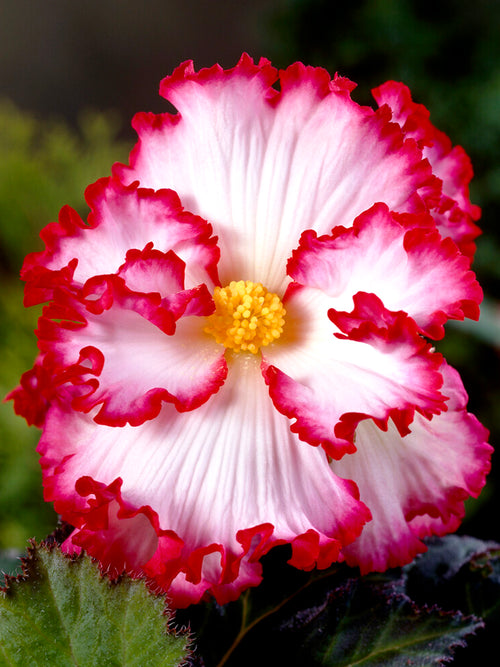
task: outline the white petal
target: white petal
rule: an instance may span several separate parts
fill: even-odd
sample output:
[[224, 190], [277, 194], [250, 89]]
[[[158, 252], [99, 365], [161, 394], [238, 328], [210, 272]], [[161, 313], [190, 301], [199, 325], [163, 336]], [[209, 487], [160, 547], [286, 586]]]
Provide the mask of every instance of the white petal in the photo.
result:
[[407, 563], [417, 554], [426, 549], [420, 538], [430, 534], [441, 534], [455, 530], [464, 513], [463, 501], [470, 496], [477, 497], [485, 482], [485, 476], [490, 466], [491, 447], [486, 444], [487, 432], [472, 415], [466, 412], [467, 398], [457, 372], [444, 364], [443, 369], [445, 380], [444, 392], [450, 397], [448, 411], [435, 416], [430, 420], [418, 415], [410, 426], [411, 432], [402, 438], [392, 423], [386, 433], [369, 421], [363, 422], [357, 428], [355, 453], [331, 464], [336, 473], [354, 480], [358, 484], [361, 496], [372, 512], [373, 518], [356, 542], [345, 548], [344, 555], [350, 564], [360, 566], [363, 572], [374, 570], [380, 571]]
[[116, 169], [126, 183], [139, 179], [141, 185], [155, 188], [170, 187], [177, 191], [185, 207], [209, 220], [218, 236], [221, 249], [220, 277], [224, 285], [231, 280], [248, 279], [261, 282], [272, 291], [282, 294], [286, 285], [285, 264], [302, 231], [309, 228], [324, 234], [337, 225], [350, 226], [357, 215], [378, 201], [385, 201], [391, 208], [407, 210], [409, 200], [430, 175], [430, 170], [421, 164], [421, 154], [414, 145], [403, 147], [401, 129], [371, 111], [352, 102], [344, 90], [337, 90], [324, 70], [294, 66], [281, 73], [282, 94], [269, 87], [269, 71], [264, 67], [261, 71], [244, 61], [231, 72], [196, 75], [185, 65], [162, 85], [162, 92], [179, 110], [178, 117], [137, 115], [134, 122], [141, 141], [133, 152], [131, 168]]
[[[166, 404], [158, 417], [137, 427], [114, 428], [97, 424], [81, 413], [55, 414], [48, 420], [41, 446], [46, 461], [65, 461], [52, 471], [56, 489], [54, 496], [71, 496], [71, 489], [81, 476], [89, 476], [108, 485], [118, 477], [123, 479], [122, 495], [126, 502], [138, 507], [148, 504], [158, 515], [161, 528], [176, 531], [190, 550], [218, 543], [234, 553], [242, 551], [236, 537], [238, 531], [265, 523], [274, 524], [273, 540], [289, 541], [311, 529], [319, 533], [322, 541], [331, 537], [347, 542], [352, 541], [366, 519], [366, 511], [353, 496], [353, 486], [334, 475], [322, 450], [303, 444], [290, 432], [288, 420], [274, 409], [262, 378], [257, 357], [240, 355], [231, 363], [228, 381], [214, 397], [201, 407], [189, 413], [179, 413]], [[60, 438], [61, 428], [71, 433], [71, 438]]]

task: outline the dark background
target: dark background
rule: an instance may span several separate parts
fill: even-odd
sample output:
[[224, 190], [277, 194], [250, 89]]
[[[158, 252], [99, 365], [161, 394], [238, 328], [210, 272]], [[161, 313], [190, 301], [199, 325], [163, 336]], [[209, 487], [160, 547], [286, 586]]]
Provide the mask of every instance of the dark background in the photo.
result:
[[139, 109], [156, 111], [162, 108], [157, 92], [159, 81], [183, 60], [193, 59], [198, 66], [209, 66], [218, 61], [225, 66], [232, 66], [244, 50], [255, 53], [264, 52], [267, 39], [259, 27], [269, 22], [270, 13], [279, 3], [260, 0], [249, 2], [214, 1], [152, 0], [137, 2], [118, 0], [84, 0], [76, 3], [66, 0], [3, 0], [0, 11], [0, 90], [23, 108], [65, 116], [74, 121], [82, 108], [117, 109], [127, 120]]
[[[472, 200], [483, 208], [482, 230], [475, 266], [487, 298], [480, 324], [452, 324], [439, 348], [460, 371], [470, 395], [470, 408], [490, 430], [493, 446], [500, 438], [499, 384], [500, 308], [497, 303], [500, 283], [499, 219], [500, 199], [500, 3], [492, 0], [345, 0], [256, 0], [252, 2], [151, 0], [142, 3], [114, 0], [2, 0], [0, 7], [0, 155], [0, 344], [1, 364], [0, 391], [4, 396], [17, 382], [21, 373], [31, 366], [36, 350], [33, 331], [38, 313], [22, 309], [22, 287], [17, 277], [25, 253], [39, 248], [38, 231], [56, 216], [61, 205], [69, 203], [85, 214], [84, 186], [109, 173], [112, 162], [125, 159], [135, 139], [128, 122], [137, 110], [163, 111], [166, 103], [157, 95], [159, 81], [183, 60], [193, 59], [197, 68], [214, 64], [232, 67], [245, 50], [255, 58], [264, 55], [281, 68], [297, 60], [344, 74], [360, 85], [353, 95], [360, 103], [371, 103], [370, 88], [388, 79], [404, 80], [410, 87], [416, 100], [430, 108], [433, 121], [470, 154], [476, 174], [472, 187]], [[39, 432], [26, 427], [7, 404], [0, 407], [0, 548], [23, 548], [27, 537], [43, 537], [55, 526], [55, 515], [41, 500], [40, 476], [34, 451]], [[480, 501], [471, 503], [462, 531], [487, 539], [500, 540], [498, 516], [499, 476], [495, 466]]]

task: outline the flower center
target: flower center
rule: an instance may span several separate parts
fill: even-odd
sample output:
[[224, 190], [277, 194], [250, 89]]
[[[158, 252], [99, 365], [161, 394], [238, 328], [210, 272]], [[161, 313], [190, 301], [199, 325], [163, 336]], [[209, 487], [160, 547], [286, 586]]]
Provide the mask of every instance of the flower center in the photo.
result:
[[227, 287], [216, 287], [213, 296], [216, 307], [215, 312], [207, 318], [207, 325], [203, 330], [214, 336], [217, 342], [238, 352], [242, 351], [256, 354], [261, 346], [265, 346], [278, 339], [283, 331], [284, 319], [286, 312], [280, 299], [276, 294], [267, 291], [262, 284], [244, 280], [231, 282]]

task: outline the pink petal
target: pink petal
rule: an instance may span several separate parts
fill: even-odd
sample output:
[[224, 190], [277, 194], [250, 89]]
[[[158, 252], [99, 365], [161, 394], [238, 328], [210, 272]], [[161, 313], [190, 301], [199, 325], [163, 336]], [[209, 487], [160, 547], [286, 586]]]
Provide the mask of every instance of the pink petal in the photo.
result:
[[353, 440], [355, 429], [360, 420], [371, 417], [384, 425], [391, 416], [403, 433], [411, 421], [414, 409], [430, 416], [444, 408], [444, 400], [439, 391], [442, 381], [438, 371], [442, 357], [430, 351], [430, 347], [419, 334], [415, 323], [404, 312], [394, 313], [386, 310], [375, 295], [359, 293], [354, 297], [353, 313], [341, 313], [330, 309], [331, 299], [318, 290], [293, 284], [288, 292], [286, 301], [289, 344], [266, 347], [264, 358], [266, 365], [264, 373], [274, 403], [280, 412], [296, 420], [290, 428], [311, 445], [322, 445], [331, 457], [339, 458], [347, 452], [355, 451]]
[[130, 249], [142, 250], [149, 245], [162, 252], [174, 251], [186, 264], [185, 277], [188, 288], [205, 282], [212, 287], [218, 283], [217, 264], [219, 253], [211, 226], [200, 218], [184, 211], [175, 192], [168, 190], [155, 192], [138, 187], [137, 182], [126, 187], [114, 179], [102, 179], [87, 188], [86, 197], [91, 210], [87, 225], [69, 206], [62, 209], [58, 223], [51, 223], [40, 233], [47, 247], [44, 251], [27, 255], [21, 275], [27, 282], [27, 300], [30, 304], [52, 297], [54, 284], [83, 285], [91, 276], [115, 273], [123, 264]]
[[331, 235], [319, 237], [312, 231], [303, 232], [298, 249], [294, 251], [288, 265], [288, 273], [296, 282], [319, 289], [332, 298], [332, 306], [338, 310], [352, 308], [352, 297], [359, 291], [375, 293], [391, 311], [403, 310], [413, 318], [426, 335], [441, 338], [444, 334], [443, 324], [448, 318], [461, 319], [467, 316], [478, 320], [482, 291], [469, 268], [470, 263], [459, 251], [450, 239], [442, 239], [434, 229], [425, 227], [425, 218], [420, 225], [421, 215], [405, 216], [405, 225], [399, 223], [397, 215], [390, 213], [384, 204], [378, 204], [356, 218], [352, 228], [335, 227]]
[[264, 59], [257, 66], [245, 54], [235, 68], [225, 71], [218, 67], [195, 72], [192, 62], [186, 62], [162, 82], [160, 93], [177, 107], [179, 114], [138, 114], [133, 121], [140, 140], [131, 155], [131, 167], [115, 166], [115, 173], [126, 182], [140, 181], [141, 185], [154, 188], [169, 187], [175, 189], [188, 209], [211, 221], [219, 236], [221, 251], [220, 277], [223, 284], [240, 279], [260, 281], [271, 291], [282, 294], [286, 285], [285, 264], [303, 229], [313, 229], [323, 235], [336, 225], [350, 226], [357, 215], [380, 200], [397, 211], [412, 211], [422, 203], [415, 193], [425, 187], [439, 199], [436, 182], [414, 141], [405, 141], [400, 128], [389, 120], [387, 110], [378, 113], [349, 99], [352, 84], [337, 76], [332, 82], [326, 70], [296, 64], [279, 73], [280, 93], [272, 85], [278, 77], [275, 70]]
[[407, 136], [414, 138], [423, 149], [423, 156], [429, 160], [434, 174], [443, 181], [442, 197], [437, 201], [432, 213], [441, 234], [452, 238], [466, 255], [472, 258], [475, 251], [474, 239], [479, 235], [480, 230], [474, 223], [480, 216], [480, 208], [471, 204], [469, 194], [469, 184], [473, 174], [470, 160], [461, 146], [452, 147], [450, 139], [429, 121], [429, 112], [423, 105], [414, 103], [409, 90], [403, 83], [389, 81], [372, 91], [379, 106], [387, 105], [391, 110], [394, 121], [400, 125]]
[[492, 448], [486, 444], [487, 432], [466, 409], [467, 398], [457, 372], [444, 363], [442, 370], [445, 381], [443, 392], [449, 397], [448, 410], [429, 420], [417, 414], [410, 428], [411, 432], [402, 438], [392, 423], [385, 433], [368, 421], [359, 425], [356, 434], [357, 452], [331, 464], [336, 473], [354, 480], [359, 486], [361, 497], [371, 509], [373, 518], [356, 542], [344, 549], [345, 560], [351, 565], [358, 565], [363, 573], [375, 570], [380, 571], [410, 562], [415, 555], [426, 550], [421, 538], [431, 534], [441, 535], [456, 530], [464, 514], [464, 500], [470, 496], [477, 497], [485, 483], [485, 477], [489, 470]]
[[124, 281], [128, 289], [135, 292], [150, 293], [154, 292], [163, 295], [170, 295], [184, 290], [185, 264], [172, 250], [165, 254], [154, 249], [151, 242], [142, 250], [131, 249], [127, 252], [124, 264], [118, 269], [117, 273]]
[[169, 592], [177, 605], [197, 601], [207, 589], [222, 603], [234, 598], [245, 588], [260, 581], [259, 558], [273, 546], [287, 542], [292, 543], [292, 564], [304, 568], [325, 567], [337, 558], [340, 547], [353, 541], [370, 515], [357, 498], [357, 488], [351, 483], [337, 477], [331, 470], [323, 450], [304, 446], [289, 430], [288, 420], [273, 408], [261, 376], [258, 358], [235, 355], [227, 382], [212, 399], [195, 411], [180, 413], [166, 403], [156, 419], [134, 427], [115, 428], [96, 424], [89, 415], [68, 410], [55, 402], [49, 411], [40, 445], [46, 499], [54, 501], [56, 510], [78, 529], [71, 540], [102, 560], [106, 567], [116, 572], [124, 567], [149, 576]]
[[[73, 408], [87, 412], [100, 404], [100, 409], [94, 419], [100, 423], [118, 426], [128, 423], [136, 425], [159, 414], [163, 401], [173, 402], [178, 410], [192, 410], [208, 399], [223, 383], [228, 370], [223, 355], [224, 349], [203, 332], [203, 316], [213, 312], [213, 302], [204, 285], [163, 299], [159, 293], [145, 294], [133, 292], [125, 286], [122, 278], [114, 276], [88, 280], [83, 290], [87, 300], [78, 299], [62, 292], [56, 294], [56, 301], [44, 310], [44, 316], [40, 319], [38, 332], [41, 350], [45, 353], [44, 365], [54, 372], [60, 383], [67, 381], [84, 385], [87, 391], [73, 402]], [[142, 271], [140, 276], [133, 258], [126, 276], [135, 271], [134, 280], [146, 280]], [[161, 277], [165, 284], [168, 270]], [[163, 270], [166, 259], [162, 257]]]

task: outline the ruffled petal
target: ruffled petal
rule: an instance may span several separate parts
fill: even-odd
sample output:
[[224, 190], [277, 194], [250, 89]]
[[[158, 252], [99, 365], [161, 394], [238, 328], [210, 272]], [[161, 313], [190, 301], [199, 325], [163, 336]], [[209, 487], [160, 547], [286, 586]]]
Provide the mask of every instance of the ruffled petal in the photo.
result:
[[380, 112], [356, 104], [350, 97], [352, 86], [339, 76], [332, 81], [325, 70], [296, 64], [279, 73], [280, 93], [270, 85], [279, 77], [267, 60], [261, 60], [257, 66], [245, 54], [235, 68], [225, 71], [218, 67], [195, 72], [192, 62], [184, 63], [161, 83], [161, 94], [177, 107], [178, 115], [138, 114], [133, 121], [140, 140], [131, 155], [131, 167], [115, 166], [115, 172], [125, 182], [140, 181], [141, 185], [154, 188], [173, 187], [187, 208], [211, 221], [219, 237], [221, 252], [220, 276], [223, 284], [242, 279], [260, 281], [271, 291], [282, 294], [286, 285], [285, 264], [302, 231], [311, 228], [324, 235], [335, 225], [350, 226], [355, 217], [378, 201], [384, 201], [393, 210], [412, 211], [419, 205], [416, 190], [427, 187], [439, 197], [439, 187], [414, 140], [405, 141], [400, 128], [390, 121], [388, 110]]
[[444, 409], [444, 398], [439, 391], [442, 381], [439, 371], [441, 356], [430, 351], [430, 347], [419, 334], [415, 323], [403, 312], [394, 313], [386, 310], [376, 295], [359, 293], [355, 296], [353, 313], [340, 313], [330, 308], [331, 299], [319, 290], [293, 284], [287, 293], [286, 305], [288, 331], [284, 342], [289, 344], [269, 346], [265, 352], [265, 376], [274, 404], [284, 414], [296, 420], [290, 428], [311, 445], [322, 445], [331, 457], [339, 458], [347, 452], [355, 451], [353, 440], [356, 427], [360, 420], [370, 416], [384, 425], [391, 416], [402, 433], [406, 430], [415, 408], [427, 416]]
[[432, 208], [432, 213], [442, 235], [451, 237], [469, 258], [473, 257], [475, 250], [474, 240], [480, 233], [480, 229], [473, 223], [480, 218], [480, 208], [470, 203], [469, 185], [473, 172], [469, 157], [460, 146], [453, 147], [449, 138], [432, 124], [429, 119], [430, 113], [423, 105], [414, 103], [407, 85], [397, 82], [389, 81], [372, 91], [379, 106], [386, 105], [391, 109], [393, 120], [401, 126], [406, 135], [415, 139], [423, 151], [423, 156], [429, 160], [434, 173], [443, 183], [441, 196]]
[[475, 417], [466, 411], [467, 398], [457, 372], [444, 363], [442, 371], [445, 380], [443, 391], [449, 397], [448, 410], [429, 420], [417, 414], [410, 428], [411, 432], [402, 438], [392, 423], [384, 432], [368, 421], [359, 424], [356, 434], [357, 452], [331, 464], [336, 473], [357, 481], [362, 499], [372, 510], [373, 520], [366, 527], [358, 540], [343, 550], [346, 561], [351, 565], [358, 565], [362, 572], [381, 571], [410, 562], [415, 555], [427, 550], [420, 538], [433, 534], [441, 535], [456, 530], [464, 514], [464, 500], [470, 496], [477, 497], [485, 483], [485, 477], [489, 470], [492, 449], [486, 442], [488, 434]]
[[219, 251], [211, 227], [206, 221], [183, 210], [176, 192], [165, 190], [155, 192], [141, 188], [135, 183], [127, 187], [115, 179], [103, 178], [87, 188], [86, 198], [91, 210], [86, 224], [71, 208], [66, 207], [61, 210], [59, 222], [50, 224], [40, 233], [47, 249], [27, 256], [21, 274], [27, 282], [25, 302], [28, 306], [51, 298], [55, 285], [81, 286], [92, 276], [115, 273], [124, 263], [128, 252], [132, 249], [143, 250], [148, 244], [162, 252], [174, 251], [185, 263], [185, 287], [193, 287], [204, 282], [211, 288], [218, 283], [217, 266]]
[[466, 316], [478, 320], [482, 291], [469, 268], [470, 264], [450, 239], [442, 239], [437, 232], [420, 221], [423, 216], [404, 216], [405, 225], [398, 221], [398, 216], [390, 212], [384, 204], [378, 204], [356, 218], [352, 228], [334, 228], [331, 235], [319, 237], [312, 231], [303, 232], [299, 245], [288, 264], [288, 274], [298, 283], [319, 289], [332, 298], [332, 307], [343, 311], [352, 308], [352, 297], [359, 291], [375, 293], [391, 311], [403, 310], [413, 318], [426, 335], [437, 338], [444, 336], [443, 324], [449, 319], [462, 319]]
[[[162, 298], [159, 293], [144, 294], [129, 290], [120, 276], [103, 276], [87, 281], [82, 291], [86, 298], [78, 299], [63, 291], [57, 293], [55, 301], [44, 309], [38, 331], [40, 349], [45, 354], [44, 365], [56, 375], [59, 383], [70, 380], [85, 387], [87, 391], [72, 402], [73, 408], [87, 412], [100, 405], [95, 421], [120, 427], [128, 423], [135, 425], [158, 416], [163, 401], [173, 402], [178, 410], [192, 410], [208, 399], [223, 383], [227, 373], [223, 347], [203, 333], [203, 316], [210, 314], [215, 306], [205, 286], [179, 292], [170, 298]], [[140, 266], [140, 272], [133, 257], [129, 268], [134, 280], [139, 282], [154, 278]], [[168, 272], [165, 268], [166, 258], [162, 257], [162, 284], [168, 283]]]
[[128, 289], [135, 292], [148, 293], [158, 293], [162, 296], [176, 294], [184, 289], [185, 263], [172, 251], [164, 253], [153, 248], [153, 244], [149, 242], [142, 251], [140, 250], [132, 249], [127, 252], [124, 264], [117, 270], [117, 275], [123, 279]]
[[51, 373], [43, 366], [43, 355], [39, 355], [35, 362], [33, 368], [25, 372], [21, 377], [20, 384], [6, 396], [5, 401], [12, 400], [14, 404], [14, 409], [16, 414], [25, 418], [28, 424], [42, 428], [44, 423], [46, 414], [54, 394], [54, 390]]
[[212, 399], [195, 411], [181, 414], [166, 403], [156, 419], [135, 427], [114, 428], [95, 424], [90, 415], [71, 411], [54, 402], [48, 415], [40, 445], [46, 499], [54, 502], [56, 510], [79, 530], [70, 540], [104, 561], [107, 569], [117, 571], [124, 567], [149, 576], [170, 593], [176, 605], [197, 601], [205, 591], [212, 591], [220, 603], [234, 598], [246, 587], [260, 580], [259, 558], [273, 546], [287, 542], [292, 543], [292, 564], [303, 568], [326, 567], [337, 557], [340, 547], [355, 540], [370, 514], [358, 500], [355, 485], [334, 475], [322, 450], [303, 445], [289, 430], [288, 420], [275, 410], [266, 392], [257, 357], [238, 355], [232, 360], [228, 381]]

